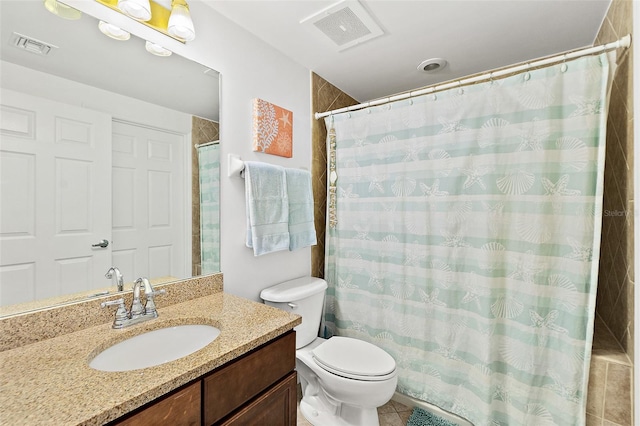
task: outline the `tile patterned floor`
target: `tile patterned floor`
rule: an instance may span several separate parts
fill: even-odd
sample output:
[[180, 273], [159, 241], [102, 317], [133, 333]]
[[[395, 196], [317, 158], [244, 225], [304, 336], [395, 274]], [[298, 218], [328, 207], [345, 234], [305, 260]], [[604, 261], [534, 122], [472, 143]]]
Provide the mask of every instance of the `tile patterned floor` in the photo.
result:
[[405, 426], [413, 411], [413, 407], [409, 407], [393, 400], [383, 406], [378, 408], [378, 411], [380, 426]]
[[[394, 401], [391, 401], [383, 406], [378, 408], [379, 422], [379, 426], [405, 426], [412, 412], [413, 408], [404, 405]], [[301, 390], [298, 384], [298, 403], [297, 422], [297, 426], [312, 426], [304, 417], [300, 411], [299, 406], [299, 402], [301, 398]]]

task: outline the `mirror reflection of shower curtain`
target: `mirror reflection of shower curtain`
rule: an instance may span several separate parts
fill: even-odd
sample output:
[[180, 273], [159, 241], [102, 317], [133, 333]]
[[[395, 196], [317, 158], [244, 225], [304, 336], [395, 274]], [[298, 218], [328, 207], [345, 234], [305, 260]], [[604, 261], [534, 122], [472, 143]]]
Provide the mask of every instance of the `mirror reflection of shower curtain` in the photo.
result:
[[330, 151], [330, 180], [325, 276], [328, 282], [324, 332], [363, 339], [384, 348], [395, 358], [399, 374], [398, 391], [462, 416], [476, 425], [577, 425], [585, 423], [586, 394], [594, 321], [601, 224], [606, 123], [610, 69], [615, 68], [604, 53], [518, 74], [502, 79], [427, 95], [326, 118]]
[[201, 253], [201, 274], [210, 274], [220, 271], [220, 219], [219, 215], [220, 195], [220, 156], [218, 144], [213, 144], [198, 147], [198, 158], [200, 193], [200, 225]]

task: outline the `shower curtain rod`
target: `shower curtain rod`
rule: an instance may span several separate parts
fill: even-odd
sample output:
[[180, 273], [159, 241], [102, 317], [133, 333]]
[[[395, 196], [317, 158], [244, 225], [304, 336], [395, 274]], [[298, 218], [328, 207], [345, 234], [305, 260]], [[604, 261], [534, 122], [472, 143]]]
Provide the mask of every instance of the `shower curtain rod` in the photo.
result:
[[516, 73], [522, 71], [565, 61], [571, 59], [607, 51], [623, 47], [628, 48], [631, 44], [631, 35], [626, 35], [617, 41], [597, 46], [571, 51], [543, 59], [525, 62], [515, 65], [476, 75], [471, 77], [454, 80], [441, 84], [437, 84], [421, 89], [414, 91], [405, 92], [387, 97], [378, 99], [363, 103], [321, 113], [315, 112], [315, 118], [318, 119], [328, 116], [385, 104], [387, 103], [432, 93], [455, 87], [459, 87]]
[[215, 140], [215, 141], [206, 142], [201, 144], [196, 144], [193, 146], [197, 149], [201, 147], [205, 147], [206, 146], [219, 144], [219, 140]]

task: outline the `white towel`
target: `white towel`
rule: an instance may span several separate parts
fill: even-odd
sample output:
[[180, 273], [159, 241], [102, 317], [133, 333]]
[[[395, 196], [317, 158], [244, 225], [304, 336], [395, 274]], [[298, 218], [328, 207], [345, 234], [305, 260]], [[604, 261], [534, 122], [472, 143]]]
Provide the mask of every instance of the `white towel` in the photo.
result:
[[311, 174], [305, 170], [285, 168], [288, 198], [289, 220], [288, 224], [289, 240], [289, 250], [293, 251], [300, 248], [317, 244], [314, 220], [314, 204], [311, 181]]
[[258, 256], [277, 251], [289, 249], [289, 234], [288, 229], [289, 223], [287, 190], [285, 169], [279, 166], [258, 162], [245, 162], [245, 180], [247, 227], [247, 235], [246, 246], [254, 249], [254, 255]]

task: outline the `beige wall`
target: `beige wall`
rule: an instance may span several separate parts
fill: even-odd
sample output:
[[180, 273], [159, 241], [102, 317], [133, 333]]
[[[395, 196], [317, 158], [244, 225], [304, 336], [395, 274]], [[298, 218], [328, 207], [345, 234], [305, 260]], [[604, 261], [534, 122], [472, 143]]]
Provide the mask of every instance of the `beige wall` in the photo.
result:
[[[326, 143], [327, 132], [323, 119], [317, 120], [313, 119], [312, 124], [312, 175], [314, 199], [314, 208], [315, 224], [318, 242], [317, 246], [312, 247], [311, 276], [324, 277], [325, 226], [326, 222], [327, 180], [326, 172], [327, 168]], [[311, 76], [312, 100], [312, 112], [324, 112], [352, 105], [358, 104], [357, 101], [313, 72]]]

